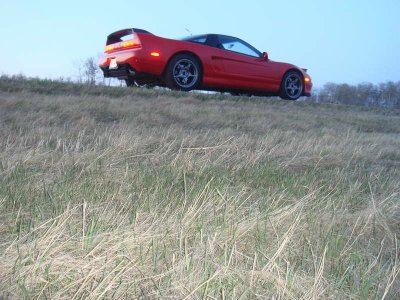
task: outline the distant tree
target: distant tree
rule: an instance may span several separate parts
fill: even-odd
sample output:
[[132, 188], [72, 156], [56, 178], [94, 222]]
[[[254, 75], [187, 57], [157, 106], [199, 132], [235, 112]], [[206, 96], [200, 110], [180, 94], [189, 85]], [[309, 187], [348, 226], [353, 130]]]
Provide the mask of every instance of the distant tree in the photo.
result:
[[83, 83], [83, 61], [81, 60], [79, 61], [74, 61], [73, 63], [75, 70], [76, 68], [77, 74], [73, 77], [76, 77], [76, 81], [79, 83]]
[[327, 82], [320, 91], [319, 94], [319, 101], [323, 103], [337, 103], [336, 95], [337, 93], [337, 85], [333, 83]]
[[398, 89], [399, 83], [395, 84], [394, 82], [390, 81], [389, 82], [380, 84], [379, 87], [381, 91], [381, 96], [380, 103], [377, 105], [388, 107], [396, 107], [397, 104], [399, 100], [399, 94], [400, 90]]
[[354, 100], [353, 99], [353, 104], [360, 105], [364, 105], [368, 106], [372, 103], [374, 103], [377, 96], [377, 90], [375, 86], [373, 84], [369, 83], [362, 83], [357, 85], [356, 90], [356, 96]]
[[393, 107], [398, 108], [400, 109], [400, 82], [399, 80], [396, 84], [396, 99], [394, 104], [395, 106]]
[[97, 64], [97, 60], [93, 57], [88, 57], [88, 58], [74, 62], [75, 69], [77, 70], [77, 76], [76, 74], [77, 82], [86, 84], [91, 85], [100, 84], [104, 84], [103, 79], [101, 75], [101, 71], [98, 66]]
[[341, 100], [339, 101], [344, 104], [356, 104], [356, 95], [357, 97], [356, 89], [357, 91], [356, 87], [352, 86], [348, 84], [341, 84], [337, 86], [336, 97], [336, 98]]
[[84, 61], [83, 68], [83, 73], [85, 77], [85, 83], [91, 85], [97, 84], [96, 83], [97, 74], [99, 73], [99, 69], [95, 60], [93, 57], [89, 57]]

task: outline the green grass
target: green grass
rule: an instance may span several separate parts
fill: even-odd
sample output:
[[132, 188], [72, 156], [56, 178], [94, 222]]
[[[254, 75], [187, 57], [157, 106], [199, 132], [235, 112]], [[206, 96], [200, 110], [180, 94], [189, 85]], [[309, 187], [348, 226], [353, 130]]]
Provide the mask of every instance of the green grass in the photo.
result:
[[235, 97], [116, 87], [91, 87], [64, 82], [2, 77], [0, 82], [0, 298], [137, 299], [171, 298], [178, 299], [396, 299], [400, 298], [399, 261], [400, 208], [399, 204], [400, 180], [400, 111], [282, 101], [276, 99]]

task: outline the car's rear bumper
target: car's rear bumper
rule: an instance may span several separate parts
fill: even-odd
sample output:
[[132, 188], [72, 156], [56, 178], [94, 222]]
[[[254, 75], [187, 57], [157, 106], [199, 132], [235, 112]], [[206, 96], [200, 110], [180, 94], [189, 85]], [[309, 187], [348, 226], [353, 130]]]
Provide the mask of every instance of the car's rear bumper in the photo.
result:
[[136, 71], [131, 65], [127, 64], [118, 64], [118, 68], [116, 69], [109, 69], [109, 67], [105, 66], [100, 67], [103, 72], [104, 77], [107, 78], [114, 77], [122, 80], [127, 79], [145, 79], [154, 78], [154, 75]]
[[[103, 54], [98, 63], [105, 77], [115, 77], [123, 79], [129, 77], [140, 77], [145, 74], [148, 75], [159, 76], [162, 72], [165, 64], [163, 60], [157, 57], [153, 57], [146, 50], [142, 49], [136, 49], [132, 50], [129, 50], [106, 53]], [[113, 58], [117, 64], [117, 69], [110, 69], [110, 63]]]
[[103, 72], [104, 77], [108, 78], [109, 77], [115, 77], [123, 79], [132, 76], [136, 75], [137, 71], [128, 64], [126, 63], [124, 64], [118, 64], [118, 68], [116, 69], [109, 69], [109, 66], [105, 65], [101, 66], [100, 67]]

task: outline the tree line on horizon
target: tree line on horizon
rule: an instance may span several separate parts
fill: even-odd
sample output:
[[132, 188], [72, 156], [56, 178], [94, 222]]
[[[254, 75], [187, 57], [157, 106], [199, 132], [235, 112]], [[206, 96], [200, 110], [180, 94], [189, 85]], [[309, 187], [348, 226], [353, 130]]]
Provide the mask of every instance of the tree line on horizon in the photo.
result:
[[333, 103], [338, 104], [359, 105], [373, 107], [400, 108], [400, 81], [395, 82], [389, 81], [387, 82], [378, 84], [374, 84], [367, 82], [361, 83], [356, 85], [352, 85], [344, 83], [340, 84], [334, 83], [327, 83], [321, 88], [313, 90], [311, 97], [305, 100], [317, 103]]

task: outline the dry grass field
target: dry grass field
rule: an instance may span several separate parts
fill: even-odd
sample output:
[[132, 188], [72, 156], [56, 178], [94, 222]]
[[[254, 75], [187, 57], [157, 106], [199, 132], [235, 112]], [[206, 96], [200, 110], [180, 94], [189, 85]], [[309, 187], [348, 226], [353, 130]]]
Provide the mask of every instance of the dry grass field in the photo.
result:
[[88, 87], [65, 83], [2, 77], [0, 83], [0, 299], [336, 299], [400, 299], [400, 112], [338, 105], [320, 105], [263, 98], [247, 98], [112, 87]]

